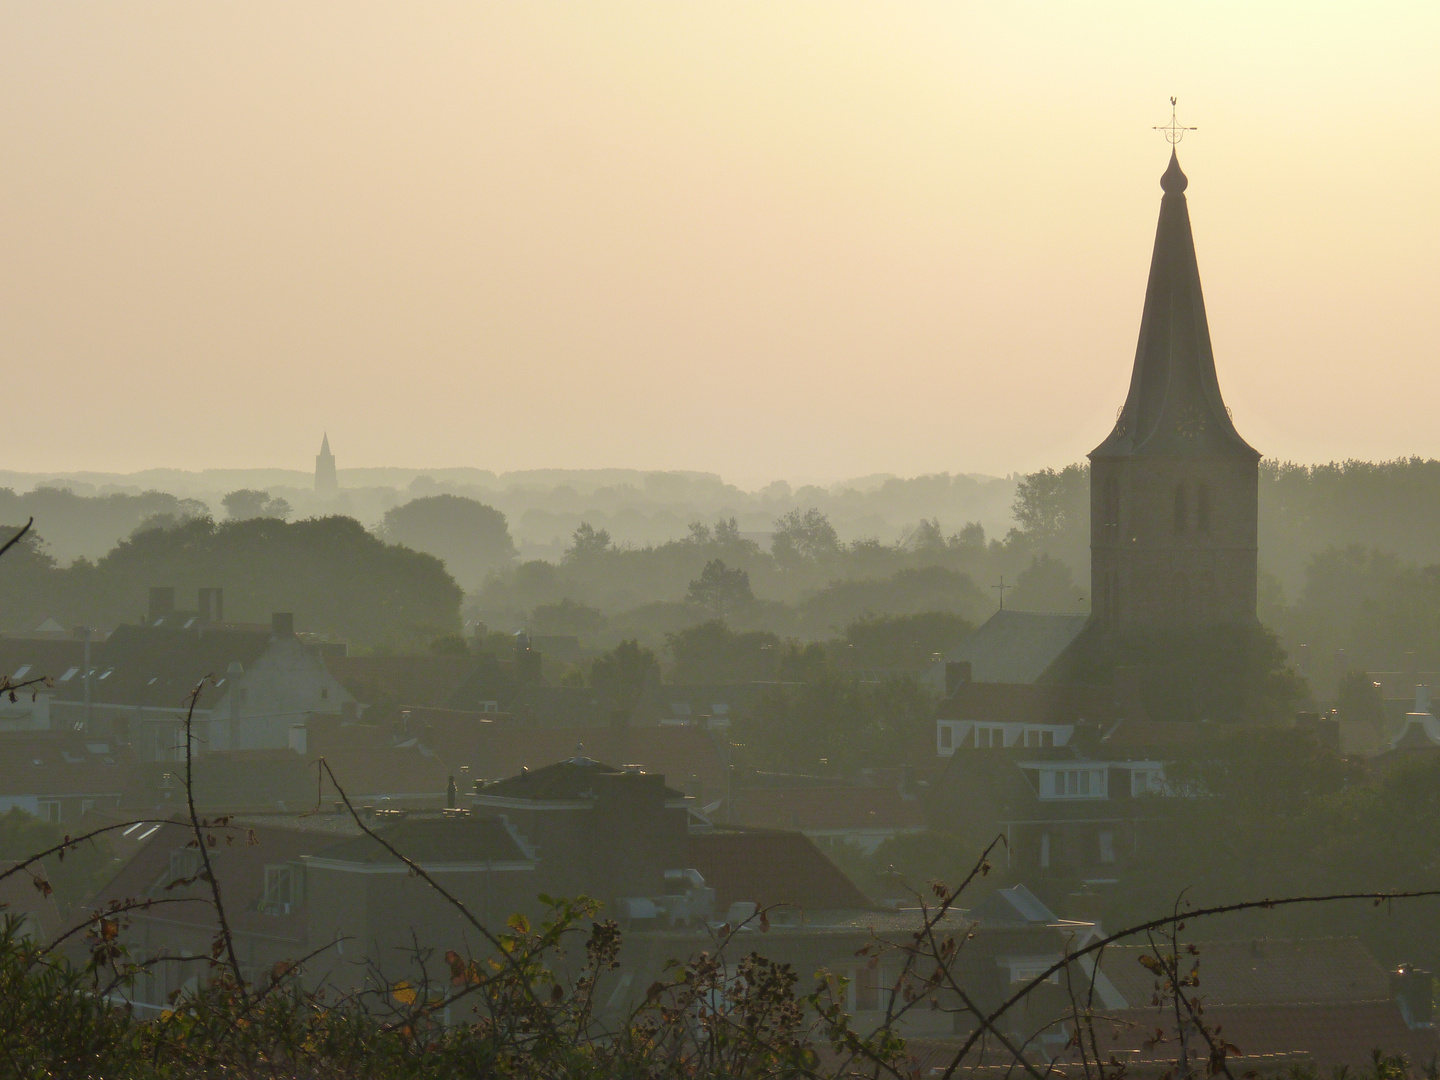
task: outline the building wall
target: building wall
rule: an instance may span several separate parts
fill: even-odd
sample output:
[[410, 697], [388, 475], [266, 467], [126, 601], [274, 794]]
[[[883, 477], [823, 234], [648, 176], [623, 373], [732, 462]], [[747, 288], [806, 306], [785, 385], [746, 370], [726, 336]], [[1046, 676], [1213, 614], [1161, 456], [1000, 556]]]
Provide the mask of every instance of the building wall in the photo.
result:
[[215, 750], [277, 749], [291, 746], [291, 728], [304, 724], [311, 713], [339, 715], [344, 705], [354, 699], [328, 671], [322, 661], [294, 637], [278, 637], [250, 668], [237, 678], [226, 678], [226, 694], [213, 709], [206, 747]]
[[1253, 622], [1256, 610], [1258, 539], [1258, 464], [1238, 458], [1132, 458], [1094, 459], [1091, 480], [1092, 611], [1106, 628], [1118, 630], [1135, 626], [1199, 627]]

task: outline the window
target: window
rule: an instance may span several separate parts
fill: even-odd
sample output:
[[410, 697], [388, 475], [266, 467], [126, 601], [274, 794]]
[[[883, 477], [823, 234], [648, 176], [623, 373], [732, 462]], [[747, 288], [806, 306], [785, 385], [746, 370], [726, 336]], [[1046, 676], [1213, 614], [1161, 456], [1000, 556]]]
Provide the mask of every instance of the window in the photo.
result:
[[294, 867], [286, 865], [277, 865], [265, 867], [265, 890], [261, 909], [271, 914], [289, 914], [293, 905], [298, 904], [300, 900], [298, 876]]
[[321, 700], [328, 700], [329, 692], [328, 688], [321, 688], [319, 696]]
[[1210, 493], [1207, 484], [1202, 483], [1197, 486], [1196, 497], [1196, 530], [1202, 533], [1208, 533], [1210, 526]]
[[39, 816], [44, 820], [54, 823], [59, 823], [61, 820], [61, 802], [57, 800], [51, 801], [42, 801], [39, 805]]
[[1176, 486], [1174, 497], [1174, 532], [1179, 534], [1184, 532], [1188, 523], [1186, 486], [1183, 481]]
[[171, 853], [169, 873], [167, 884], [177, 881], [192, 878], [198, 875], [202, 865], [200, 852], [194, 848], [185, 848]]
[[940, 749], [945, 750], [953, 749], [953, 737], [954, 731], [952, 726], [942, 722], [938, 727], [938, 745]]
[[1112, 530], [1118, 531], [1120, 520], [1120, 495], [1118, 477], [1110, 476], [1105, 479], [1103, 486], [1102, 524]]
[[[1064, 769], [1042, 774], [1041, 798], [1105, 798], [1107, 794], [1106, 772], [1102, 769]], [[1044, 780], [1048, 777], [1049, 792]]]
[[1098, 833], [1099, 858], [1102, 863], [1115, 863], [1114, 838], [1113, 832], [1106, 830]]
[[1005, 745], [1003, 728], [996, 726], [981, 726], [977, 725], [975, 731], [975, 744], [977, 748], [1001, 748]]
[[862, 967], [856, 969], [852, 986], [854, 994], [854, 1008], [856, 1012], [878, 1010], [880, 1007], [879, 968], [873, 969]]

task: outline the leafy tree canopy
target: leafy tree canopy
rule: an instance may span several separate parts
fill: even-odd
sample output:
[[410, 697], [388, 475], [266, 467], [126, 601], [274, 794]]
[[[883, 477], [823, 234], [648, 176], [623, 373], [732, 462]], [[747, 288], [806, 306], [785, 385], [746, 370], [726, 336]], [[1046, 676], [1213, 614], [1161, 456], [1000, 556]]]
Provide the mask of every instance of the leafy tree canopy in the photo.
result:
[[450, 494], [440, 494], [414, 499], [387, 512], [378, 532], [384, 539], [443, 559], [449, 572], [465, 586], [477, 586], [491, 571], [510, 565], [517, 553], [503, 513], [474, 499]]
[[223, 497], [222, 504], [229, 520], [239, 521], [257, 518], [273, 518], [284, 520], [290, 516], [292, 509], [288, 501], [283, 498], [271, 498], [268, 492], [254, 489], [239, 489], [230, 492]]

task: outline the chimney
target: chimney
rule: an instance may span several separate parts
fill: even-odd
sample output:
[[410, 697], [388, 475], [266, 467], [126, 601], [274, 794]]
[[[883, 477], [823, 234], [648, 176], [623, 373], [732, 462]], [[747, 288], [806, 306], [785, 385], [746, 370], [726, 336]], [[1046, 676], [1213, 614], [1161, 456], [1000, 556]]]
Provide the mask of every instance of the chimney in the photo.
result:
[[149, 621], [153, 622], [162, 617], [171, 613], [175, 610], [175, 587], [149, 587]]
[[947, 697], [953, 696], [961, 685], [969, 684], [972, 680], [972, 663], [968, 661], [953, 661], [945, 663], [945, 689]]
[[272, 631], [275, 637], [290, 637], [294, 635], [294, 617], [292, 612], [277, 612], [272, 614]]
[[217, 586], [212, 588], [202, 588], [198, 590], [198, 609], [201, 621], [211, 623], [223, 623], [223, 590]]

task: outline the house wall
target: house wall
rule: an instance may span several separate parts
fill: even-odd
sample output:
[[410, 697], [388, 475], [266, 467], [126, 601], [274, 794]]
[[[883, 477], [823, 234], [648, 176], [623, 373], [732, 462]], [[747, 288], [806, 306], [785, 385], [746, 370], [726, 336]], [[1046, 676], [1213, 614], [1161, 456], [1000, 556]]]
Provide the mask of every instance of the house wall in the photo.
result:
[[207, 748], [219, 750], [276, 749], [291, 746], [291, 727], [304, 724], [311, 713], [339, 715], [345, 704], [354, 700], [318, 657], [293, 637], [281, 636], [240, 676], [227, 679], [226, 694], [212, 710]]

